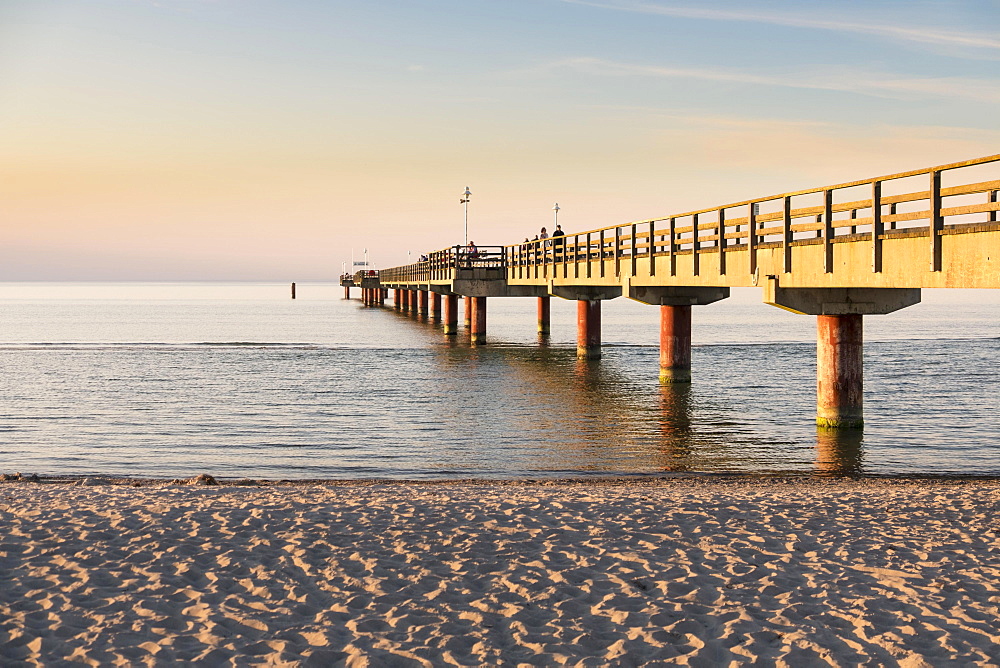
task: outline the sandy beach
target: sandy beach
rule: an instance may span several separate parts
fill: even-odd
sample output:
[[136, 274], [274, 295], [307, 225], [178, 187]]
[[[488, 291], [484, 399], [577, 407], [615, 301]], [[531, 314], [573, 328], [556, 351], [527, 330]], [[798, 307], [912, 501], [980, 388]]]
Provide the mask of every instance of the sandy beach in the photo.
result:
[[136, 487], [92, 479], [85, 485], [49, 481], [0, 483], [0, 663], [6, 666], [76, 663], [95, 665], [346, 665], [350, 666], [607, 665], [996, 665], [1000, 650], [1000, 481], [921, 480], [712, 479], [536, 483], [364, 483], [210, 486], [147, 481]]

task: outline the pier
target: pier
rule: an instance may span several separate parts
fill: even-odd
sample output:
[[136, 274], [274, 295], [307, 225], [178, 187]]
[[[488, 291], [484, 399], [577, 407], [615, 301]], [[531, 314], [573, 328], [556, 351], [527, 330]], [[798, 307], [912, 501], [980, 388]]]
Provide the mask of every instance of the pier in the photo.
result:
[[817, 316], [817, 425], [829, 428], [860, 428], [863, 424], [863, 317], [885, 315], [919, 303], [922, 288], [1000, 288], [1000, 154], [977, 159], [813, 189], [790, 192], [567, 235], [560, 238], [473, 249], [456, 246], [428, 253], [425, 262], [341, 276], [346, 298], [358, 286], [366, 306], [383, 305], [391, 289], [394, 308], [430, 316], [441, 323], [445, 336], [458, 334], [458, 297], [465, 297], [466, 327], [475, 346], [486, 342], [488, 298], [525, 297], [538, 299], [538, 333], [549, 334], [550, 297], [578, 301], [577, 355], [593, 360], [601, 356], [601, 302], [622, 297], [660, 308], [660, 383], [691, 383], [691, 324], [697, 307], [728, 298], [731, 287], [760, 287], [764, 303], [800, 314]]

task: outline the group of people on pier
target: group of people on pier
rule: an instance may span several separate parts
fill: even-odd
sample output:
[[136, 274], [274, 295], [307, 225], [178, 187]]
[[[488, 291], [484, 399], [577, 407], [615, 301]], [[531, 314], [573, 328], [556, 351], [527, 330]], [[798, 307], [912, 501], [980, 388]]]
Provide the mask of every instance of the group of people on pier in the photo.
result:
[[542, 227], [539, 234], [535, 235], [534, 239], [525, 238], [521, 246], [522, 252], [527, 253], [533, 251], [537, 256], [541, 254], [543, 248], [554, 247], [557, 258], [561, 255], [565, 242], [564, 238], [565, 234], [558, 223], [555, 228], [550, 237], [546, 227]]

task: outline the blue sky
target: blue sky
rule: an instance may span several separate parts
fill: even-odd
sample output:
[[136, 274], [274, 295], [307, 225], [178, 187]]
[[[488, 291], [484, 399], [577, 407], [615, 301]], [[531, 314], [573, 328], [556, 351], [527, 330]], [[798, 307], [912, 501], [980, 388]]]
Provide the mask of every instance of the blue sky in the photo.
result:
[[1000, 152], [1000, 2], [656, 2], [553, 0], [486, 2], [273, 2], [222, 0], [0, 0], [0, 197], [4, 202], [0, 279], [317, 279], [334, 277], [352, 250], [368, 246], [383, 267], [405, 261], [407, 251], [421, 252], [462, 241], [459, 194], [467, 185], [474, 191], [469, 224], [479, 244], [512, 243], [547, 223], [555, 200], [568, 229], [587, 229], [788, 190], [817, 186]]

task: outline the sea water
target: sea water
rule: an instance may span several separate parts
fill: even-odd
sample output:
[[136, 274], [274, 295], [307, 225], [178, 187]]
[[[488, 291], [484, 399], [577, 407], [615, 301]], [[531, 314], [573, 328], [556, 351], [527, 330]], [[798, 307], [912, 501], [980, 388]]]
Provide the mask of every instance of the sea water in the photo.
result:
[[465, 332], [445, 338], [438, 324], [383, 307], [365, 307], [336, 284], [300, 284], [293, 302], [287, 284], [94, 284], [0, 283], [0, 471], [61, 475], [188, 476], [205, 472], [218, 476], [287, 479], [330, 478], [530, 478], [718, 473], [909, 475], [1000, 475], [1000, 291], [924, 290], [922, 303], [890, 315], [865, 317], [865, 430], [829, 433], [815, 428], [815, 319], [761, 304], [758, 289], [738, 289], [728, 300], [693, 309], [693, 381], [690, 386], [663, 387], [658, 384], [658, 308], [619, 299], [603, 302], [603, 358], [593, 362], [575, 358], [575, 303], [552, 298], [552, 336], [537, 336], [535, 299], [489, 299], [487, 345], [471, 346]]

